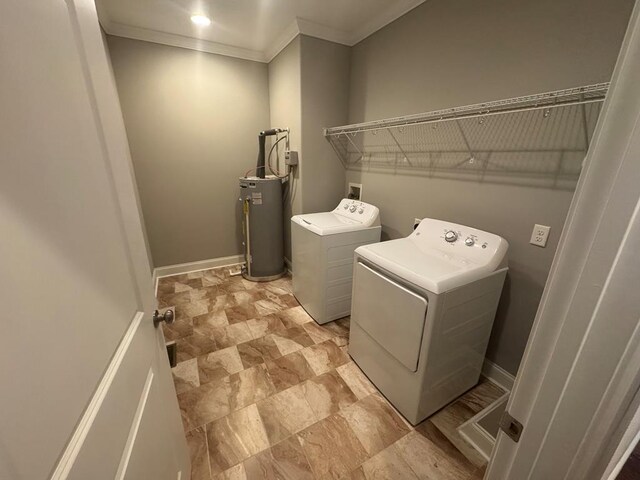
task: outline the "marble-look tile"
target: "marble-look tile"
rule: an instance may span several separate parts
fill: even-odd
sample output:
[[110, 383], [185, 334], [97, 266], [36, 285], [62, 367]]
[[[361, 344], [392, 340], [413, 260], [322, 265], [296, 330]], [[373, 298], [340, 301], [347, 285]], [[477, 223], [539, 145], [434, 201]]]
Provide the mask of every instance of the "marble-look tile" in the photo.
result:
[[280, 319], [272, 314], [258, 318], [252, 319], [247, 322], [249, 328], [254, 338], [259, 338], [271, 333], [284, 332], [285, 328]]
[[271, 360], [266, 361], [266, 367], [275, 386], [277, 391], [281, 391], [298, 384], [308, 379], [312, 378], [315, 374], [306, 360], [300, 352], [296, 352]]
[[349, 473], [347, 476], [343, 477], [344, 480], [367, 480], [363, 471], [362, 466], [361, 466]]
[[482, 466], [484, 467], [479, 467], [474, 470], [474, 472], [465, 480], [483, 480], [485, 476], [486, 472], [486, 466]]
[[474, 414], [478, 413], [503, 395], [506, 391], [482, 376], [478, 384], [478, 385], [460, 397], [456, 402], [464, 404], [468, 409], [474, 412]]
[[348, 338], [350, 327], [350, 317], [346, 317], [339, 319], [323, 324], [324, 328], [332, 332], [337, 336], [347, 336]]
[[188, 291], [193, 289], [197, 289], [202, 287], [202, 278], [182, 278], [178, 281], [174, 282], [174, 286], [175, 292], [179, 292]]
[[157, 285], [156, 296], [159, 297], [167, 296], [175, 293], [174, 282], [169, 276], [164, 278], [158, 278]]
[[212, 337], [216, 334], [219, 329], [229, 325], [226, 315], [224, 311], [220, 311], [216, 312], [212, 312], [202, 315], [196, 316], [191, 319], [193, 323], [193, 330], [201, 334]]
[[347, 421], [369, 455], [372, 456], [395, 442], [410, 432], [410, 430], [396, 412], [377, 394], [373, 394], [343, 409], [340, 413]]
[[184, 318], [192, 318], [192, 317], [208, 313], [211, 300], [207, 299], [201, 299], [199, 300], [192, 300], [188, 303], [181, 305], [176, 305], [175, 311], [176, 321]]
[[158, 308], [165, 308], [170, 306], [174, 307], [188, 305], [191, 301], [191, 297], [190, 292], [186, 291], [167, 295], [163, 295], [158, 298]]
[[200, 386], [197, 363], [195, 358], [177, 364], [174, 368], [171, 369], [174, 383], [177, 395], [179, 394]]
[[302, 385], [298, 385], [282, 391], [262, 401], [257, 404], [269, 441], [273, 445], [315, 423], [316, 419], [315, 415], [308, 403], [305, 397]]
[[281, 320], [286, 327], [289, 328], [296, 326], [301, 326], [305, 324], [310, 322], [314, 322], [312, 318], [302, 307], [297, 305], [297, 300], [296, 305], [292, 308], [288, 308], [281, 311], [277, 315]]
[[291, 293], [289, 289], [287, 288], [283, 288], [283, 284], [275, 282], [269, 282], [264, 285], [265, 290], [266, 290], [275, 295], [282, 296], [280, 295], [285, 295]]
[[291, 308], [299, 306], [299, 304], [297, 300], [292, 293], [288, 293], [279, 296], [281, 302], [286, 305], [286, 306]]
[[244, 367], [236, 346], [232, 346], [208, 354], [197, 358], [197, 371], [199, 375], [200, 385], [223, 378], [240, 371], [244, 369]]
[[303, 386], [305, 397], [315, 414], [317, 421], [339, 411], [357, 401], [356, 397], [336, 371], [334, 370], [312, 378], [305, 382]]
[[217, 475], [213, 475], [213, 480], [251, 480], [247, 476], [244, 466], [244, 464], [240, 463], [221, 473]]
[[338, 479], [346, 476], [366, 460], [367, 456], [366, 452], [346, 421], [343, 417], [333, 415], [309, 427], [298, 434], [302, 446], [312, 470], [317, 479]]
[[256, 301], [253, 305], [259, 316], [263, 316], [277, 313], [287, 306], [286, 305], [277, 303], [277, 302], [271, 299], [265, 299]]
[[186, 434], [186, 439], [190, 455], [191, 465], [191, 480], [210, 480], [211, 476], [207, 443], [206, 432], [206, 428], [205, 426], [194, 429]]
[[265, 366], [261, 364], [228, 376], [229, 386], [229, 404], [232, 411], [243, 408], [247, 406], [270, 396], [275, 392], [275, 388]]
[[252, 303], [259, 299], [256, 295], [254, 291], [249, 290], [241, 290], [243, 291], [236, 292], [229, 294], [230, 300], [232, 304], [231, 306], [247, 305]]
[[266, 336], [237, 345], [238, 350], [242, 361], [245, 368], [249, 368], [256, 365], [264, 363], [266, 359], [277, 358], [281, 355], [271, 335]]
[[265, 449], [269, 448], [269, 443], [256, 405], [251, 405], [247, 407], [232, 413], [207, 425], [207, 436], [209, 451], [211, 470], [213, 474], [218, 474], [228, 469]]
[[414, 431], [399, 440], [395, 445], [402, 456], [419, 478], [426, 478], [436, 480], [452, 480], [465, 479], [471, 475], [476, 468], [473, 464], [465, 459], [462, 463], [451, 457], [437, 446], [419, 433]]
[[355, 362], [351, 361], [336, 368], [337, 371], [353, 392], [359, 400], [360, 399], [364, 398], [373, 393], [377, 392], [376, 388], [360, 369]]
[[224, 276], [219, 276], [214, 270], [203, 271], [202, 282], [203, 286], [216, 286], [222, 284], [224, 281]]
[[213, 313], [216, 312], [224, 312], [225, 308], [231, 306], [228, 301], [228, 297], [226, 294], [216, 295], [215, 299], [210, 299], [209, 312]]
[[231, 411], [229, 404], [229, 382], [224, 380], [208, 383], [187, 391], [178, 395], [178, 401], [180, 408], [185, 431], [188, 431], [225, 416]]
[[306, 348], [301, 351], [317, 375], [324, 373], [347, 363], [350, 361], [349, 357], [333, 342], [329, 340]]
[[321, 343], [327, 341], [331, 339], [335, 336], [334, 332], [328, 329], [323, 326], [318, 325], [315, 321], [314, 321], [303, 324], [303, 327], [314, 341], [316, 343]]
[[213, 480], [252, 480], [247, 477], [245, 469], [244, 464], [240, 463], [232, 467], [217, 475], [213, 475]]
[[237, 277], [230, 277], [226, 278], [223, 284], [219, 285], [219, 288], [222, 288], [228, 294], [229, 294], [246, 290], [244, 282], [244, 279]]
[[213, 339], [194, 331], [193, 334], [176, 340], [177, 354], [176, 354], [178, 362], [182, 362], [211, 352], [217, 350], [217, 344]]
[[186, 274], [188, 279], [195, 279], [202, 278], [204, 274], [205, 270], [197, 270], [199, 271], [189, 272]]
[[255, 318], [260, 316], [256, 310], [253, 304], [248, 304], [244, 305], [238, 305], [230, 307], [225, 308], [225, 312], [229, 323], [232, 324], [243, 322], [245, 322], [250, 319]]
[[252, 340], [253, 338], [246, 321], [239, 323], [234, 323], [216, 330], [214, 334], [214, 337], [219, 348], [224, 348], [240, 344]]
[[[367, 480], [418, 480], [418, 477], [402, 457], [394, 444], [390, 446], [362, 464], [362, 469]], [[423, 477], [426, 479], [431, 480], [431, 477]]]
[[[173, 341], [193, 334], [194, 329], [192, 319], [188, 318], [183, 318], [185, 319], [176, 320], [171, 324], [162, 323], [163, 332], [165, 337], [165, 341]], [[165, 313], [162, 310], [161, 313]]]
[[462, 464], [468, 463], [468, 460], [442, 432], [432, 423], [430, 419], [427, 419], [414, 428], [416, 432], [423, 436], [445, 453], [448, 458], [455, 462]]
[[314, 476], [312, 472], [303, 450], [296, 437], [291, 437], [269, 449], [259, 453], [245, 461], [244, 464], [248, 479], [275, 480], [314, 480]]
[[206, 287], [203, 287], [196, 290], [191, 290], [190, 293], [192, 301], [205, 300], [209, 300], [209, 311], [211, 311], [211, 306], [216, 300], [219, 295], [221, 295], [220, 290], [217, 286], [210, 286]]
[[295, 326], [274, 333], [273, 338], [281, 354], [286, 355], [302, 349], [306, 347], [315, 344], [311, 338], [301, 326]]

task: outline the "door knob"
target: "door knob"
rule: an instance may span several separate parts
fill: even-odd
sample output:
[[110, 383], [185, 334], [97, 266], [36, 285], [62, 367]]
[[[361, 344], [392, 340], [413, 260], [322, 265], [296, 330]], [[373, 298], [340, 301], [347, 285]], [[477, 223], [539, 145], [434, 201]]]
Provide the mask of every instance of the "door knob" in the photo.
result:
[[172, 324], [174, 320], [174, 314], [173, 310], [168, 309], [162, 314], [156, 309], [153, 315], [153, 322], [156, 329], [160, 323], [164, 321], [167, 324]]

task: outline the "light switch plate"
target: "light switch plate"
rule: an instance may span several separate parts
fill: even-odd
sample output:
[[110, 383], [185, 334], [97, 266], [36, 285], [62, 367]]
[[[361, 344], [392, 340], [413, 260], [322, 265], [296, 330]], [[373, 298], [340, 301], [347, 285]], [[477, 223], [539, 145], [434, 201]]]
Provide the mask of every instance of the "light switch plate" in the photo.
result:
[[535, 224], [530, 241], [531, 244], [541, 247], [545, 247], [546, 246], [550, 230], [549, 226]]

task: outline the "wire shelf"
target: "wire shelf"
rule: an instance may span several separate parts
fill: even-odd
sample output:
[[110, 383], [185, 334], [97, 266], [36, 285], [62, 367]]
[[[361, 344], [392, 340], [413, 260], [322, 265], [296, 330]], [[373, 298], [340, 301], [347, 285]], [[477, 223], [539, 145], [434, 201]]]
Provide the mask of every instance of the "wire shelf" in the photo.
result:
[[403, 172], [421, 171], [430, 175], [443, 173], [486, 178], [490, 176], [542, 178], [551, 178], [553, 182], [577, 180], [609, 83], [594, 85], [474, 105], [325, 129], [324, 134], [333, 147], [345, 168]]

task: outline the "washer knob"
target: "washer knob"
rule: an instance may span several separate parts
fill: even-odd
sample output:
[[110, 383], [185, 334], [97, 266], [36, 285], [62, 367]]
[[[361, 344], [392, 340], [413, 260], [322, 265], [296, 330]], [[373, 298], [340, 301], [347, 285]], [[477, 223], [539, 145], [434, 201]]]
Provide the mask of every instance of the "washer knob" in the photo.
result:
[[362, 208], [361, 207], [358, 211], [359, 214], [363, 214], [364, 213], [364, 209]]
[[454, 242], [456, 241], [458, 237], [455, 231], [450, 230], [445, 233], [445, 240], [450, 243]]
[[473, 246], [475, 244], [475, 240], [471, 237], [467, 237], [465, 240], [465, 245], [468, 246]]
[[346, 203], [343, 208], [346, 210], [347, 208], [348, 210], [348, 206]]
[[350, 212], [354, 213], [356, 211], [357, 207], [355, 205], [351, 205], [351, 207], [349, 209]]

